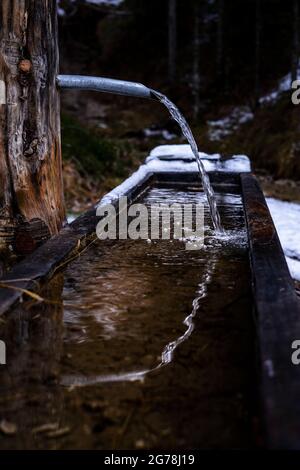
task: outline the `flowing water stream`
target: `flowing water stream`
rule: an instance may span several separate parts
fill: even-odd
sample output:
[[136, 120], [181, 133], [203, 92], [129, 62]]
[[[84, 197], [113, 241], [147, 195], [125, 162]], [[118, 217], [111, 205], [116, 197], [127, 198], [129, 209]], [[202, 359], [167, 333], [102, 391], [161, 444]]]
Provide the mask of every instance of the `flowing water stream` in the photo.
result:
[[203, 188], [207, 198], [210, 209], [213, 225], [215, 230], [220, 233], [223, 233], [223, 230], [219, 213], [216, 202], [214, 191], [212, 187], [207, 173], [201, 160], [199, 156], [199, 152], [198, 147], [192, 132], [186, 120], [175, 104], [171, 101], [164, 95], [154, 90], [151, 90], [154, 95], [168, 110], [173, 119], [178, 123], [181, 129], [183, 134], [187, 140], [191, 148], [196, 160]]

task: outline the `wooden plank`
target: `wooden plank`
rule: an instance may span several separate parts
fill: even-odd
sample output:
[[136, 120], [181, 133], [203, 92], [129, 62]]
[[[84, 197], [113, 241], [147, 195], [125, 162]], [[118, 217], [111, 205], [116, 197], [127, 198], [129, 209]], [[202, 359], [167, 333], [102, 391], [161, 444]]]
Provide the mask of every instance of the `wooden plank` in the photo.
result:
[[261, 394], [267, 446], [274, 449], [300, 449], [300, 366], [294, 365], [291, 360], [292, 350], [291, 346], [293, 341], [300, 338], [300, 306], [279, 240], [263, 194], [256, 179], [250, 174], [241, 174], [241, 183], [245, 214], [248, 230], [250, 257], [252, 272], [253, 295], [256, 308], [258, 335], [258, 342], [261, 384]]
[[[93, 208], [77, 219], [70, 225], [61, 230], [59, 234], [51, 238], [23, 260], [12, 268], [8, 275], [0, 280], [0, 316], [6, 312], [19, 300], [23, 297], [22, 289], [26, 289], [34, 292], [38, 291], [43, 283], [52, 276], [55, 271], [64, 266], [67, 261], [82, 250], [91, 239], [96, 237], [95, 230], [98, 219]], [[9, 289], [4, 287], [5, 283], [9, 285]]]

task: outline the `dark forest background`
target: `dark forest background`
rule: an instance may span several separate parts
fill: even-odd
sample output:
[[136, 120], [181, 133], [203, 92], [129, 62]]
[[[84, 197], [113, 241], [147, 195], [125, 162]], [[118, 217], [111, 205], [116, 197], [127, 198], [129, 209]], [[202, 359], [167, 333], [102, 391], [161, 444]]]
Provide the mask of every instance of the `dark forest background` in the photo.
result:
[[[190, 121], [201, 151], [212, 153], [232, 154], [245, 153], [251, 158], [254, 169], [260, 174], [279, 178], [300, 179], [300, 153], [299, 126], [300, 108], [291, 103], [290, 81], [298, 77], [299, 59], [299, 24], [300, 4], [297, 0], [125, 0], [118, 6], [109, 1], [60, 0], [60, 36], [61, 72], [104, 76], [139, 81], [168, 95], [181, 109]], [[76, 163], [77, 170], [98, 175], [105, 190], [125, 176], [143, 160], [154, 145], [182, 142], [179, 131], [159, 105], [132, 99], [72, 91], [63, 93], [63, 148], [66, 161]]]

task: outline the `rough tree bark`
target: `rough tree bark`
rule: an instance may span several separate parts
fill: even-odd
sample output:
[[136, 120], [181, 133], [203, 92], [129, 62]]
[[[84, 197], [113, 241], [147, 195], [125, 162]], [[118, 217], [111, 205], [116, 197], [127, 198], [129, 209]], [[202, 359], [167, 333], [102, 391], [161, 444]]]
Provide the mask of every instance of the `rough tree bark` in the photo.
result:
[[176, 0], [169, 0], [168, 5], [168, 71], [170, 84], [174, 82], [176, 74], [176, 60], [177, 38], [177, 29], [176, 6]]
[[60, 115], [59, 98], [55, 83], [58, 70], [57, 19], [56, 0], [1, 0], [0, 9], [0, 250], [11, 244], [21, 251], [30, 251], [43, 239], [58, 232], [62, 225], [65, 216], [63, 195], [60, 132]]

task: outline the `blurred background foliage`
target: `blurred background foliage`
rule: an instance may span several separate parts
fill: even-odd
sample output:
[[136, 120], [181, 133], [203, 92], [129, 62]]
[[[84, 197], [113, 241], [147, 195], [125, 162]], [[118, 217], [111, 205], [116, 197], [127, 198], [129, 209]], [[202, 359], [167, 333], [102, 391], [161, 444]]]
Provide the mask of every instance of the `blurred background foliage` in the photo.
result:
[[[61, 72], [104, 76], [139, 81], [166, 94], [177, 103], [190, 121], [201, 151], [228, 154], [246, 153], [251, 159], [254, 169], [261, 174], [279, 178], [300, 179], [300, 152], [299, 129], [300, 107], [291, 103], [290, 81], [298, 77], [299, 63], [299, 0], [91, 0], [60, 0], [59, 8]], [[98, 181], [105, 190], [137, 167], [154, 145], [183, 142], [177, 127], [158, 104], [109, 95], [68, 91], [63, 93], [62, 102], [64, 116], [62, 124], [63, 153], [67, 162], [75, 162], [79, 173], [85, 172]]]

